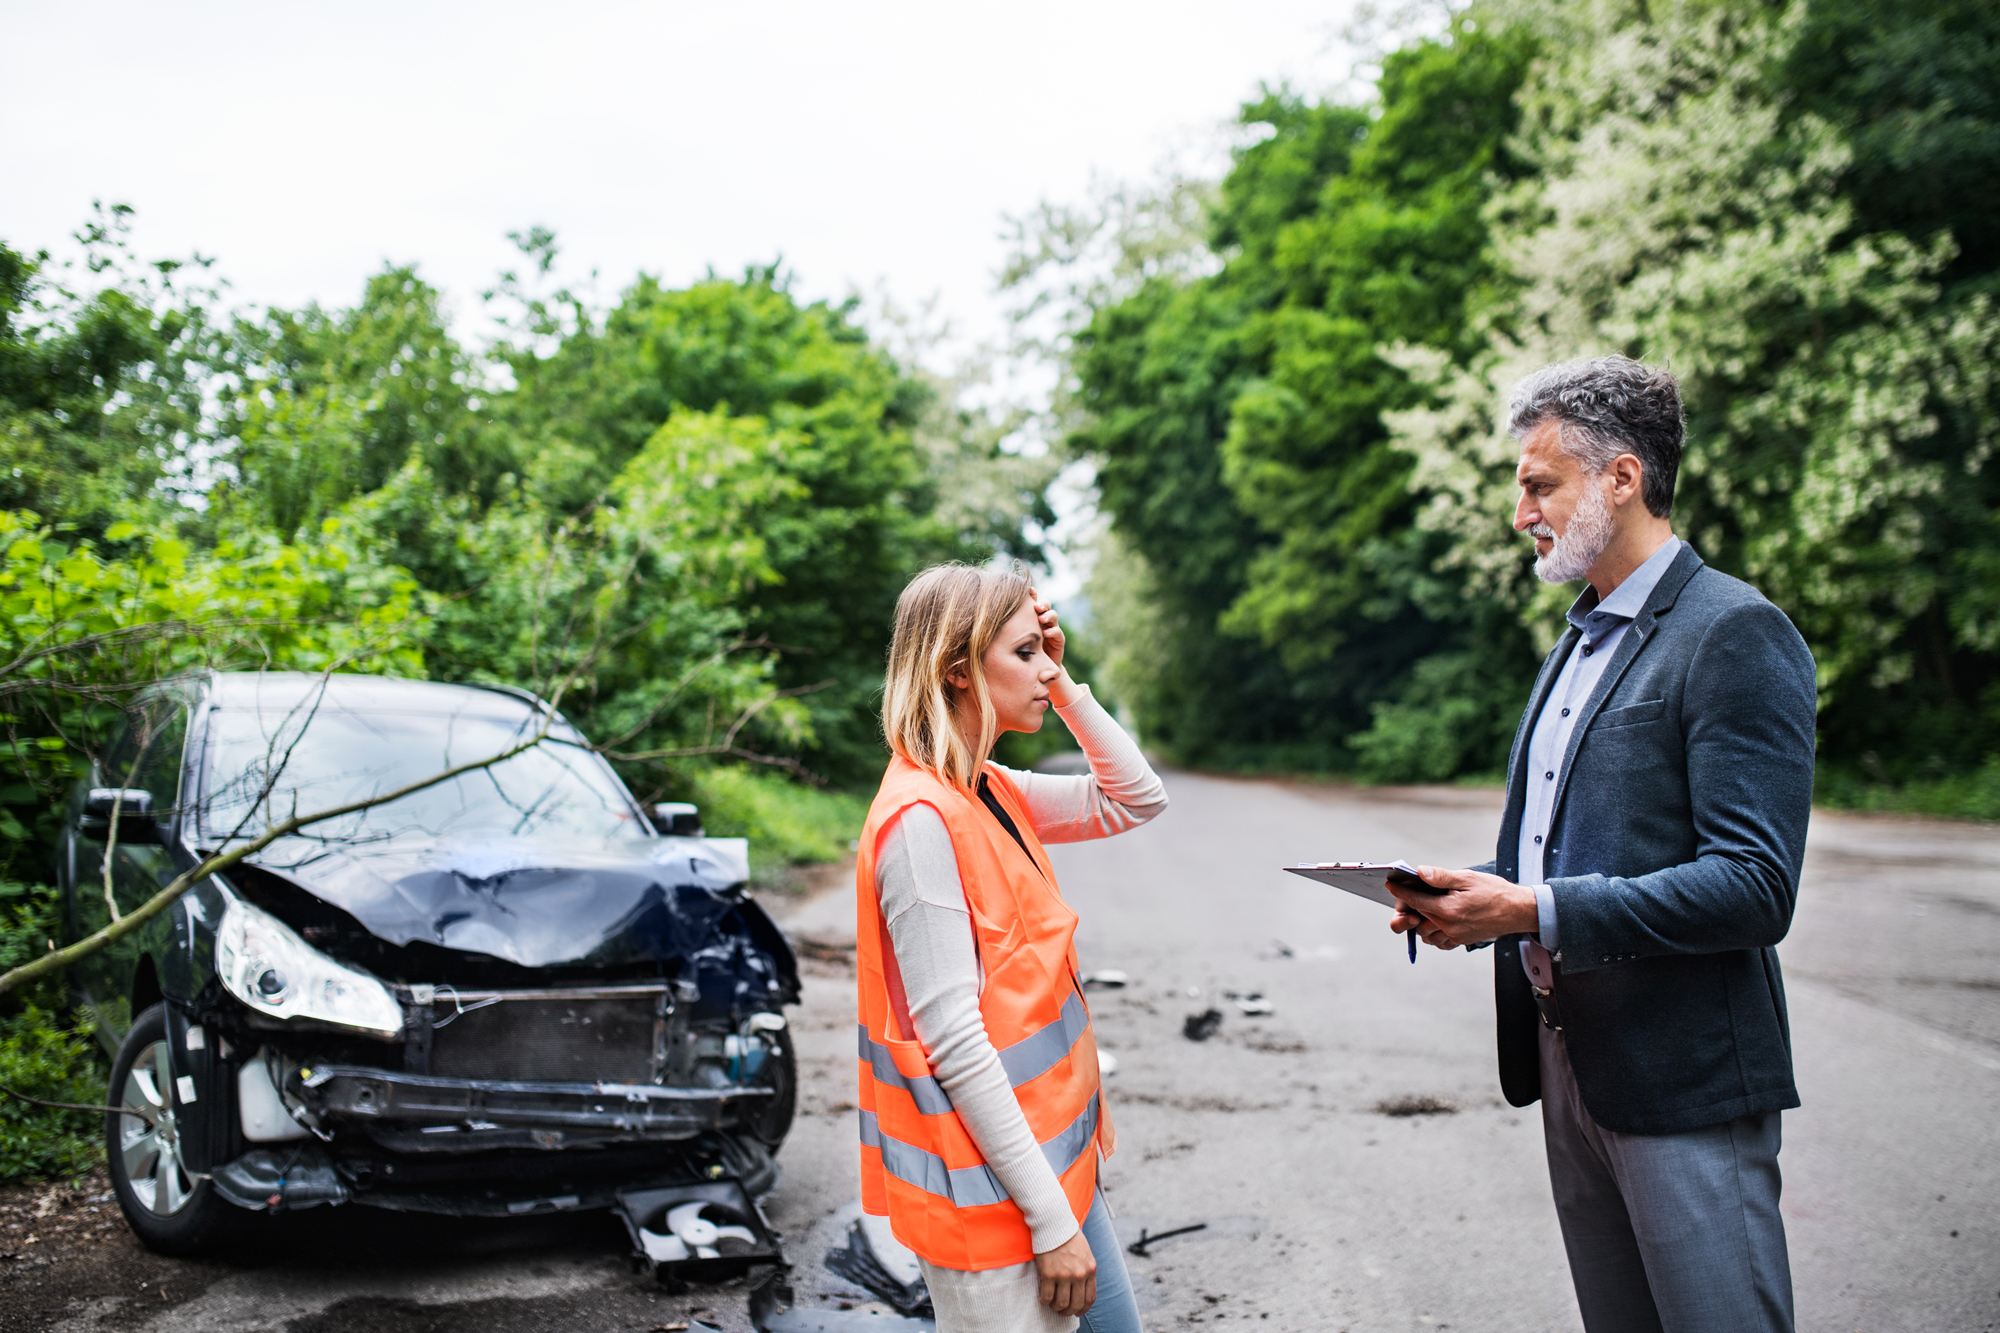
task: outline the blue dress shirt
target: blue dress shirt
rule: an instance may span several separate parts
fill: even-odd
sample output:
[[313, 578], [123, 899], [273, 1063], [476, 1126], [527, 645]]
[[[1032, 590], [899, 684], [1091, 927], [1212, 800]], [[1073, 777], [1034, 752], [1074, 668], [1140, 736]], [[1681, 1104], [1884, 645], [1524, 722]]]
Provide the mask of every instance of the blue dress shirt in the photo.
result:
[[1518, 883], [1536, 885], [1539, 943], [1522, 941], [1523, 963], [1534, 983], [1547, 989], [1551, 984], [1550, 956], [1560, 957], [1554, 892], [1542, 881], [1546, 840], [1550, 832], [1560, 767], [1568, 749], [1577, 715], [1598, 683], [1628, 625], [1643, 608], [1681, 548], [1679, 538], [1671, 536], [1601, 603], [1595, 588], [1587, 584], [1567, 613], [1568, 622], [1582, 635], [1546, 698], [1523, 759], [1529, 768], [1519, 846]]

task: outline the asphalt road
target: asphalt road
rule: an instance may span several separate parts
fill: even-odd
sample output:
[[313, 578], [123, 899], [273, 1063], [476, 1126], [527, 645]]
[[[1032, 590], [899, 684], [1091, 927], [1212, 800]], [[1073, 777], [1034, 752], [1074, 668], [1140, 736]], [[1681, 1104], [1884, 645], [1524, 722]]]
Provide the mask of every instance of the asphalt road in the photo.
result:
[[[1120, 1061], [1106, 1088], [1121, 1145], [1104, 1178], [1127, 1234], [1204, 1222], [1207, 1227], [1130, 1260], [1150, 1330], [1250, 1321], [1268, 1331], [1579, 1329], [1547, 1187], [1537, 1113], [1504, 1106], [1494, 1078], [1489, 955], [1424, 955], [1412, 968], [1379, 909], [1276, 871], [1285, 861], [1369, 855], [1464, 863], [1490, 856], [1499, 798], [1488, 791], [1319, 788], [1170, 774], [1172, 809], [1155, 824], [1115, 840], [1053, 849], [1065, 892], [1081, 913], [1084, 969], [1121, 968], [1131, 984], [1092, 996], [1102, 1045]], [[1796, 929], [1783, 947], [1804, 1107], [1786, 1115], [1785, 1200], [1801, 1329], [1878, 1333], [2000, 1329], [2000, 829], [1816, 814]], [[72, 1330], [464, 1330], [665, 1328], [696, 1314], [726, 1329], [748, 1328], [740, 1288], [667, 1297], [625, 1269], [616, 1228], [587, 1218], [455, 1234], [452, 1224], [347, 1209], [256, 1264], [178, 1264], [109, 1247], [93, 1281], [69, 1280], [38, 1327]], [[782, 1156], [787, 1177], [767, 1205], [795, 1260], [801, 1309], [874, 1308], [816, 1262], [852, 1217], [855, 1194], [851, 974], [839, 947], [852, 941], [852, 898], [838, 889], [788, 909], [787, 928], [819, 943], [795, 1025], [805, 1079], [799, 1123]], [[1210, 1041], [1187, 1041], [1183, 1020], [1213, 1005], [1227, 1015]], [[1275, 1012], [1245, 1017], [1226, 992], [1262, 992]]]

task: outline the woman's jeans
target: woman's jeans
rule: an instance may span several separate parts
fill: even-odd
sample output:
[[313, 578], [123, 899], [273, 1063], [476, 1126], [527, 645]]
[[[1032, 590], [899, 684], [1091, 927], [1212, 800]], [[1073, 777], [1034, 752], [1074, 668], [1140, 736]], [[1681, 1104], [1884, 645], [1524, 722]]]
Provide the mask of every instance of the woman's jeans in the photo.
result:
[[1108, 1209], [1099, 1191], [1081, 1228], [1097, 1265], [1097, 1285], [1095, 1303], [1080, 1317], [1079, 1333], [1142, 1333], [1134, 1292]]

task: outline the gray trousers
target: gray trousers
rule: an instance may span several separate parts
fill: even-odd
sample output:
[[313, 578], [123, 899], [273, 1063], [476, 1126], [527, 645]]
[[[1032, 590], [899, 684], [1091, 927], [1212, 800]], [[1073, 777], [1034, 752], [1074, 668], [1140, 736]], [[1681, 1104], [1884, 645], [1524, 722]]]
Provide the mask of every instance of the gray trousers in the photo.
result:
[[1604, 1130], [1591, 1119], [1580, 1098], [1563, 1037], [1544, 1026], [1539, 1034], [1543, 1116], [1552, 1187], [1582, 1318], [1588, 1333], [1791, 1333], [1794, 1323], [1788, 1253], [1779, 1204], [1780, 1113], [1773, 1111], [1675, 1134], [1641, 1135]]

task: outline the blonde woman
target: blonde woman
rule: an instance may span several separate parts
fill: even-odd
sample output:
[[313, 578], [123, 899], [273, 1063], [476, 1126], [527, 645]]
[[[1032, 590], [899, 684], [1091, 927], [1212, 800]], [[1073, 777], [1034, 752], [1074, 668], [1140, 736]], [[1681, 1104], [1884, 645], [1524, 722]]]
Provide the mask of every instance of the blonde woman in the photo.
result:
[[[1114, 1145], [1102, 1103], [1096, 1049], [1071, 942], [1078, 917], [1061, 898], [1043, 844], [1103, 837], [1130, 830], [1164, 810], [1167, 794], [1135, 743], [1063, 667], [1064, 636], [1055, 614], [1020, 573], [947, 564], [918, 575], [899, 599], [885, 690], [883, 722], [893, 756], [865, 825], [858, 860], [858, 982], [863, 1200], [922, 1261], [942, 1333], [1140, 1333], [1132, 1290], [1097, 1183], [1098, 1162]], [[1053, 705], [1089, 757], [1089, 776], [1055, 776], [1006, 769], [987, 758], [1003, 731], [1036, 732]]]

